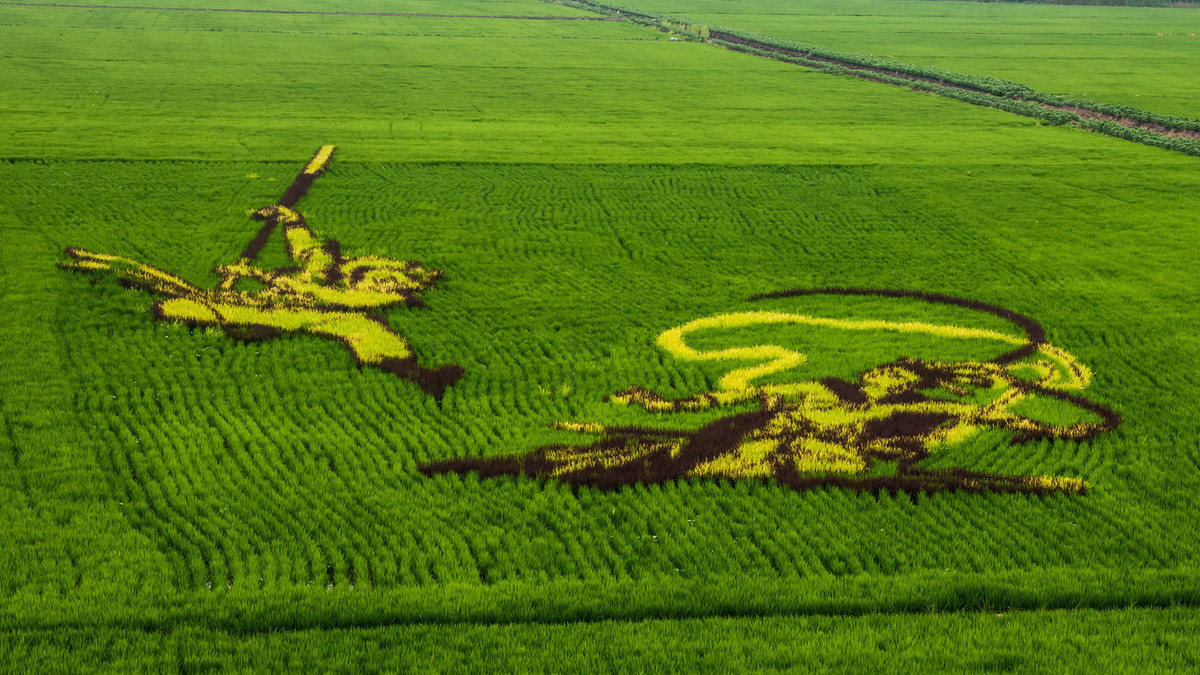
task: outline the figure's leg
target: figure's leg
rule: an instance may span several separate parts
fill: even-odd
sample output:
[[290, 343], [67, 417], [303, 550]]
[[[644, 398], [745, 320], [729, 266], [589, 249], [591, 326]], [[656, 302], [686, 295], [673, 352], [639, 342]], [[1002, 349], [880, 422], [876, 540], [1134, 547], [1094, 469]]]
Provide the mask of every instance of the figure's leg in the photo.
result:
[[126, 257], [100, 253], [74, 248], [68, 248], [64, 251], [73, 259], [59, 264], [61, 268], [91, 273], [106, 272], [115, 274], [119, 283], [172, 297], [190, 296], [201, 292], [198, 288], [178, 277], [157, 268]]
[[320, 314], [320, 318], [304, 330], [315, 334], [338, 339], [347, 347], [359, 362], [379, 368], [414, 382], [425, 392], [440, 399], [446, 387], [453, 385], [462, 375], [462, 367], [455, 365], [447, 365], [432, 369], [419, 366], [413, 351], [403, 336], [393, 331], [381, 316], [373, 317], [355, 313], [329, 312]]
[[209, 304], [188, 298], [172, 298], [155, 304], [156, 316], [163, 319], [177, 320], [193, 325], [219, 325], [235, 337], [246, 339], [263, 339], [285, 332], [302, 332], [338, 340], [363, 364], [379, 368], [416, 383], [427, 393], [440, 398], [447, 387], [453, 384], [461, 377], [462, 368], [454, 364], [434, 369], [424, 368], [418, 365], [413, 351], [403, 336], [391, 330], [382, 317], [375, 318], [355, 313], [296, 309], [272, 310], [245, 305], [218, 303]]
[[575, 485], [589, 485], [609, 489], [637, 483], [658, 483], [682, 477], [674, 460], [690, 433], [632, 429], [610, 434], [603, 434], [599, 440], [586, 445], [565, 445], [545, 446], [525, 455], [513, 456], [456, 458], [421, 465], [418, 470], [427, 475], [477, 472], [481, 479], [505, 475], [551, 478]]
[[607, 397], [610, 402], [624, 405], [637, 405], [648, 411], [659, 412], [697, 411], [731, 405], [754, 399], [759, 393], [751, 389], [708, 392], [676, 399], [666, 399], [654, 391], [635, 386]]

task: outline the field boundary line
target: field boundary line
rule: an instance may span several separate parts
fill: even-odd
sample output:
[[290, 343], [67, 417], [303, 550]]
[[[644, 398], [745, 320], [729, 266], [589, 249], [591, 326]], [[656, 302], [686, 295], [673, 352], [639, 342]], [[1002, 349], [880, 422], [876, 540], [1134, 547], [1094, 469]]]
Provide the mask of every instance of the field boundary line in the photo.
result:
[[888, 84], [1042, 120], [1056, 126], [1066, 125], [1193, 156], [1200, 156], [1200, 119], [1163, 115], [1125, 106], [1118, 106], [1080, 99], [1070, 99], [1038, 91], [1016, 82], [943, 70], [849, 52], [842, 52], [683, 18], [673, 17], [587, 0], [541, 0], [545, 2], [590, 10], [606, 16], [619, 17], [632, 23], [738, 52], [802, 66], [821, 72]]
[[44, 3], [0, 2], [0, 6], [85, 9], [193, 12], [265, 14], [302, 15], [357, 16], [427, 18], [464, 18], [487, 19], [541, 20], [614, 21], [622, 21], [614, 17], [533, 15], [491, 15], [379, 12], [302, 10], [238, 8], [201, 8], [158, 6], [124, 5], [101, 5], [66, 3]]

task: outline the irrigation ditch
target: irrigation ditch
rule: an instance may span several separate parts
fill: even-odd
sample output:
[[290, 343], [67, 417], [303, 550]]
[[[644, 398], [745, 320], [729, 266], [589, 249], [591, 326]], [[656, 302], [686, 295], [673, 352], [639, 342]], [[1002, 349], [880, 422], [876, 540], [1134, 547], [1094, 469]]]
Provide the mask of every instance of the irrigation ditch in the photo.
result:
[[1070, 99], [1037, 91], [1015, 82], [948, 71], [855, 53], [842, 52], [753, 33], [716, 26], [695, 20], [658, 15], [634, 9], [586, 0], [542, 0], [583, 9], [676, 35], [691, 41], [700, 41], [734, 51], [802, 66], [819, 71], [897, 86], [1042, 120], [1054, 125], [1065, 125], [1194, 156], [1200, 156], [1200, 119], [1163, 115], [1126, 106], [1110, 105], [1082, 99]]

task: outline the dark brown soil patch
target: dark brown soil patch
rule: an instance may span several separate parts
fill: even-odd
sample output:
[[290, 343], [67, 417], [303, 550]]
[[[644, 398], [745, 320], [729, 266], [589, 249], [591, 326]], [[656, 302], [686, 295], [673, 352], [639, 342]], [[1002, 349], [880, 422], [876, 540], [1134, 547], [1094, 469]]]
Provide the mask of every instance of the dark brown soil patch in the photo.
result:
[[950, 415], [943, 413], [897, 412], [886, 418], [868, 420], [864, 426], [864, 436], [868, 439], [888, 439], [900, 437], [909, 437], [922, 436], [930, 433], [945, 422], [951, 419]]
[[828, 377], [823, 379], [819, 380], [821, 384], [831, 390], [839, 399], [845, 403], [853, 405], [861, 405], [868, 402], [868, 398], [863, 390], [859, 385], [834, 377]]

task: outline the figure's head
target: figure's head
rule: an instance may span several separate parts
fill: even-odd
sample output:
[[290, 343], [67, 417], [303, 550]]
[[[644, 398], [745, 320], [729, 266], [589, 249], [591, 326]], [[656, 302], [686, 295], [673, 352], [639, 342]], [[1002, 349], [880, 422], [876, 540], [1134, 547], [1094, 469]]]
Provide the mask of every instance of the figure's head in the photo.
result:
[[353, 290], [374, 292], [405, 297], [409, 297], [431, 287], [441, 275], [440, 270], [427, 270], [414, 261], [407, 262], [372, 256], [347, 258], [340, 267], [346, 284]]

